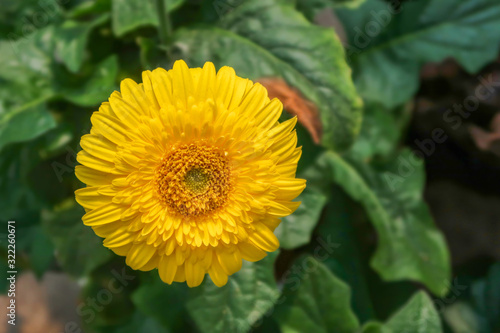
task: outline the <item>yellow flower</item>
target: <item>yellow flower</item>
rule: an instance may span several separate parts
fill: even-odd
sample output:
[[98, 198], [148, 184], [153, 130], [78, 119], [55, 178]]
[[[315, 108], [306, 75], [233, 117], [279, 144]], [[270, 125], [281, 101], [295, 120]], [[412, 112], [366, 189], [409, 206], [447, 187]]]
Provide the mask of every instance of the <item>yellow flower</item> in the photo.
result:
[[226, 285], [229, 276], [241, 269], [242, 259], [253, 262], [261, 259], [280, 246], [273, 232], [280, 222], [280, 217], [290, 215], [301, 203], [291, 201], [299, 195], [305, 186], [305, 180], [295, 178], [297, 163], [301, 155], [295, 131], [296, 118], [279, 123], [283, 103], [276, 99], [269, 100], [266, 89], [262, 85], [236, 76], [233, 68], [225, 67], [216, 72], [213, 64], [208, 62], [201, 68], [189, 69], [184, 61], [177, 61], [171, 70], [158, 69], [143, 72], [143, 83], [138, 84], [130, 79], [123, 80], [119, 92], [114, 92], [91, 117], [92, 127], [90, 134], [82, 136], [76, 175], [87, 187], [75, 191], [76, 199], [86, 210], [83, 220], [84, 224], [92, 227], [97, 235], [104, 238], [103, 244], [119, 255], [126, 256], [126, 262], [131, 268], [145, 271], [157, 268], [161, 279], [166, 283], [186, 281], [189, 287], [199, 286], [207, 272], [217, 286]]

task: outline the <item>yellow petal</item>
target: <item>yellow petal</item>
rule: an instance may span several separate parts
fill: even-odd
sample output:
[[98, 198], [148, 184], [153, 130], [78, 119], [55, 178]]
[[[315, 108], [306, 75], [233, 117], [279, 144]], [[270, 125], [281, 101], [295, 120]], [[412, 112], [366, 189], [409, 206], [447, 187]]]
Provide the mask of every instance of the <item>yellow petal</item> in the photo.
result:
[[170, 75], [172, 76], [172, 80], [178, 84], [173, 86], [173, 95], [177, 100], [181, 102], [186, 106], [187, 106], [188, 97], [194, 94], [194, 85], [191, 73], [186, 63], [182, 60], [178, 60], [174, 63], [172, 71], [170, 71]]
[[269, 100], [267, 96], [267, 90], [259, 83], [255, 83], [252, 87], [245, 95], [242, 100], [239, 107], [247, 112], [254, 111], [259, 112]]
[[275, 201], [271, 201], [268, 203], [267, 212], [270, 214], [274, 216], [280, 216], [278, 217], [286, 216], [292, 213], [292, 210], [290, 209], [286, 206], [282, 204]]
[[240, 254], [238, 250], [235, 251], [231, 253], [227, 250], [223, 250], [217, 253], [220, 265], [223, 269], [224, 271], [227, 275], [231, 275], [240, 270], [242, 266], [242, 262]]
[[81, 147], [88, 153], [98, 158], [106, 161], [113, 162], [116, 154], [116, 145], [107, 139], [103, 136], [89, 134], [83, 136], [80, 142]]
[[278, 120], [281, 115], [283, 109], [283, 105], [279, 99], [275, 98], [270, 102], [256, 115], [256, 123], [261, 129], [266, 130], [270, 128], [277, 123]]
[[162, 281], [168, 284], [171, 284], [174, 280], [174, 278], [176, 274], [178, 266], [177, 267], [175, 256], [162, 256], [161, 260], [160, 260], [158, 269], [159, 275]]
[[84, 223], [89, 226], [100, 225], [110, 223], [115, 221], [120, 220], [120, 216], [126, 208], [116, 204], [112, 203], [110, 204], [104, 205], [89, 212], [84, 215], [82, 219]]
[[[156, 96], [156, 94], [153, 87], [153, 80], [151, 71], [144, 71], [142, 74], [143, 83], [144, 91], [147, 97], [150, 104], [147, 109], [151, 112], [152, 111], [151, 109], [155, 110], [159, 110], [160, 108], [158, 100]], [[152, 115], [156, 115], [156, 112], [155, 114]]]
[[78, 179], [84, 183], [90, 186], [98, 186], [107, 185], [111, 183], [118, 175], [111, 174], [98, 171], [82, 165], [75, 166], [75, 173]]
[[127, 255], [126, 260], [126, 264], [132, 268], [138, 270], [140, 269], [148, 263], [156, 252], [156, 248], [147, 245], [143, 243], [138, 243], [132, 245]]
[[306, 185], [306, 180], [293, 178], [294, 179], [280, 179], [272, 183], [280, 189], [275, 192], [277, 199], [282, 200], [292, 200], [296, 198], [304, 189]]
[[184, 265], [182, 265], [178, 267], [174, 279], [175, 282], [182, 282], [186, 281], [185, 270], [185, 269]]
[[130, 141], [134, 138], [137, 138], [137, 135], [133, 134], [131, 129], [122, 123], [118, 118], [97, 112], [92, 115], [91, 120], [93, 125], [93, 129], [96, 133], [101, 135], [118, 145], [122, 145]]
[[116, 232], [109, 236], [104, 240], [103, 245], [109, 248], [116, 247], [120, 247], [128, 244], [133, 242], [136, 238], [136, 234], [127, 232], [119, 228]]
[[196, 97], [201, 101], [205, 101], [208, 97], [212, 97], [214, 93], [216, 78], [216, 74], [214, 65], [210, 62], [206, 62], [197, 83], [197, 90]]
[[165, 69], [161, 68], [157, 68], [152, 72], [151, 76], [153, 89], [157, 98], [159, 104], [161, 108], [167, 108], [167, 106], [171, 105], [173, 99], [172, 94], [172, 79], [169, 74]]
[[231, 100], [233, 96], [233, 93], [235, 85], [236, 76], [233, 68], [225, 66], [219, 70], [217, 74], [216, 85], [216, 96], [218, 96], [221, 102], [228, 108]]
[[100, 195], [98, 191], [100, 189], [97, 187], [85, 187], [87, 188], [82, 188], [75, 191], [75, 195], [76, 201], [86, 209], [95, 209], [103, 205], [108, 204], [111, 202], [112, 197]]
[[92, 169], [106, 173], [112, 173], [117, 174], [121, 173], [115, 169], [114, 163], [110, 162], [111, 161], [102, 160], [98, 158], [87, 153], [86, 151], [82, 150], [77, 155], [77, 161], [82, 164]]
[[228, 276], [220, 265], [218, 260], [215, 257], [212, 261], [212, 265], [209, 270], [208, 272], [212, 280], [216, 286], [220, 287], [224, 286], [227, 282], [228, 280]]
[[135, 115], [137, 119], [141, 115], [149, 115], [150, 102], [146, 96], [144, 89], [138, 84], [134, 81], [130, 79], [126, 79], [121, 82], [120, 87], [121, 94], [123, 98], [129, 105], [133, 106], [134, 109], [138, 114]]
[[251, 262], [255, 262], [260, 260], [264, 258], [267, 254], [266, 252], [250, 243], [246, 242], [238, 243], [238, 247], [240, 251], [242, 258], [246, 260]]
[[196, 264], [198, 263], [193, 264], [189, 260], [185, 262], [185, 275], [186, 281], [189, 287], [196, 287], [200, 285], [203, 280], [205, 273], [205, 272], [201, 266], [202, 265]]
[[261, 223], [254, 223], [255, 231], [248, 237], [252, 242], [261, 249], [267, 252], [272, 252], [276, 250], [279, 246], [279, 242], [277, 238], [270, 229]]

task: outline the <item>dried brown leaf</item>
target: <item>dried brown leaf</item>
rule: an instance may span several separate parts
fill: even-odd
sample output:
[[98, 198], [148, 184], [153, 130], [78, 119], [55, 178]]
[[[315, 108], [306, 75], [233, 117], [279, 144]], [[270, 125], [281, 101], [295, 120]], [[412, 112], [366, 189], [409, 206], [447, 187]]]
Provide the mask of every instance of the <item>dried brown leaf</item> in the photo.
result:
[[497, 113], [490, 123], [491, 132], [486, 131], [479, 127], [474, 125], [469, 126], [469, 131], [471, 135], [473, 140], [478, 148], [482, 150], [489, 151], [497, 155], [500, 155], [499, 145], [500, 143], [500, 113]]
[[322, 125], [319, 116], [318, 110], [315, 104], [308, 100], [296, 89], [290, 86], [283, 80], [279, 78], [261, 78], [257, 80], [268, 90], [269, 98], [277, 98], [282, 101], [285, 110], [292, 115], [297, 116], [298, 120], [308, 131], [316, 144], [320, 143], [322, 135]]

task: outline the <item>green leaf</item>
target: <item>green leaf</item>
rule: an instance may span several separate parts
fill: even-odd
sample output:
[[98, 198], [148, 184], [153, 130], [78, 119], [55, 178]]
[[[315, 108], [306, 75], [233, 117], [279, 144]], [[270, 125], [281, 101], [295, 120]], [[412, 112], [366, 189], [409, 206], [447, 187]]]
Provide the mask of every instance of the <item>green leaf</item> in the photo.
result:
[[297, 9], [304, 13], [304, 14], [309, 20], [314, 21], [317, 15], [326, 9], [333, 8], [345, 7], [350, 8], [356, 8], [362, 4], [366, 0], [297, 0]]
[[[106, 333], [110, 332], [112, 328], [116, 327], [133, 325], [130, 320], [136, 311], [135, 307], [131, 299], [131, 294], [137, 287], [139, 280], [140, 271], [135, 271], [126, 265], [123, 257], [114, 256], [113, 259], [98, 267], [84, 277], [86, 278], [80, 280], [82, 285], [80, 296], [81, 301], [76, 311], [81, 316], [82, 332], [99, 332]], [[134, 332], [149, 332], [138, 330]]]
[[93, 21], [83, 23], [70, 20], [65, 21], [61, 26], [57, 28], [55, 36], [56, 43], [55, 44], [55, 50], [57, 55], [70, 71], [74, 73], [78, 72], [83, 62], [88, 38], [91, 32], [96, 26], [100, 25], [109, 19], [109, 15], [107, 13], [106, 15], [102, 15]]
[[62, 1], [52, 1], [26, 0], [21, 1], [13, 0], [2, 0], [1, 4], [0, 19], [0, 36], [11, 40], [21, 38], [27, 36], [32, 32], [45, 26], [52, 23], [58, 22], [63, 18], [64, 12], [62, 8]]
[[52, 262], [54, 257], [54, 248], [52, 243], [50, 239], [45, 230], [40, 227], [41, 226], [36, 226], [32, 232], [31, 248], [30, 250], [29, 257], [32, 270], [33, 270], [38, 278], [41, 278]]
[[60, 89], [61, 93], [60, 97], [81, 106], [94, 106], [108, 99], [112, 92], [117, 88], [116, 79], [118, 72], [118, 59], [116, 55], [112, 55], [96, 65], [91, 76], [85, 80], [81, 81], [74, 85], [68, 86], [61, 86]]
[[[158, 321], [141, 313], [138, 311], [136, 311], [129, 322], [123, 325], [113, 327], [112, 329], [107, 328], [105, 332], [108, 333], [136, 333], [140, 332], [155, 333], [169, 333], [170, 331], [162, 326]], [[167, 311], [169, 309], [164, 309]]]
[[[115, 35], [119, 37], [142, 26], [159, 26], [157, 9], [155, 4], [157, 0], [112, 0], [112, 28]], [[164, 0], [166, 11], [169, 12], [174, 10], [180, 6], [185, 0]]]
[[393, 333], [391, 330], [384, 326], [384, 324], [376, 322], [368, 322], [363, 326], [362, 331], [362, 333]]
[[333, 275], [323, 264], [312, 257], [306, 255], [295, 262], [290, 271], [299, 273], [289, 273], [285, 278], [285, 288], [276, 311], [276, 317], [284, 333], [295, 332], [342, 333], [357, 332], [360, 324], [351, 309], [350, 300], [351, 294], [349, 286]]
[[0, 40], [0, 77], [9, 82], [14, 82], [24, 86], [23, 88], [35, 93], [34, 99], [39, 96], [46, 95], [50, 88], [50, 83], [53, 78], [51, 67], [53, 63], [54, 35], [55, 34], [53, 25], [46, 28], [38, 30], [27, 36], [22, 36], [17, 40]]
[[313, 231], [319, 219], [324, 206], [327, 200], [327, 196], [318, 189], [313, 186], [308, 185], [300, 196], [295, 200], [303, 202], [293, 214], [283, 218], [281, 223], [274, 232], [280, 241], [280, 246], [285, 249], [293, 249], [309, 243]]
[[441, 333], [443, 332], [439, 315], [433, 304], [433, 302], [425, 292], [419, 291], [404, 305], [384, 324], [377, 322], [369, 322], [364, 325], [362, 331], [364, 333], [419, 333], [423, 332], [428, 333]]
[[439, 315], [434, 306], [432, 301], [426, 293], [422, 291], [420, 291], [413, 296], [402, 308], [387, 321], [386, 326], [394, 332], [417, 333], [423, 332], [428, 333], [441, 333], [442, 331], [441, 323]]
[[27, 37], [14, 41], [0, 41], [0, 83], [3, 89], [0, 90], [0, 150], [9, 143], [25, 141], [35, 138], [56, 126], [54, 118], [48, 111], [44, 103], [54, 95], [51, 87], [52, 73], [50, 69], [52, 65], [53, 31], [52, 27], [36, 31]]
[[492, 332], [496, 332], [500, 330], [500, 262], [492, 265], [487, 275], [485, 278], [478, 281], [473, 284], [472, 291], [473, 302], [476, 308], [481, 315], [481, 316], [485, 317], [489, 324]]
[[75, 19], [95, 14], [102, 14], [107, 12], [111, 12], [111, 0], [87, 0], [89, 1], [82, 2], [76, 5], [75, 7], [71, 8], [69, 12], [67, 12], [67, 16], [72, 19]]
[[361, 322], [368, 320], [375, 317], [373, 304], [371, 298], [373, 298], [373, 291], [370, 292], [368, 285], [368, 279], [366, 275], [366, 256], [361, 251], [363, 247], [358, 236], [358, 226], [354, 217], [359, 209], [359, 205], [351, 200], [346, 193], [341, 190], [338, 186], [327, 186], [330, 193], [328, 203], [325, 209], [320, 223], [316, 229], [314, 240], [309, 247], [309, 253], [319, 259], [339, 278], [350, 286], [352, 290], [352, 304], [353, 310]]
[[0, 172], [3, 176], [0, 179], [0, 196], [3, 198], [0, 201], [0, 210], [5, 220], [15, 220], [30, 221], [37, 220], [39, 215], [39, 211], [42, 207], [40, 200], [34, 193], [28, 181], [28, 174], [40, 160], [37, 150], [39, 147], [38, 143], [29, 142], [22, 144], [12, 144], [1, 151], [0, 156]]
[[51, 129], [55, 127], [56, 123], [53, 117], [47, 109], [44, 103], [47, 98], [43, 97], [40, 99], [32, 102], [10, 111], [4, 110], [0, 104], [0, 150], [6, 145], [10, 143], [25, 141], [35, 138]]
[[369, 160], [375, 157], [386, 157], [394, 153], [400, 141], [402, 136], [411, 112], [409, 105], [401, 107], [396, 110], [389, 110], [379, 105], [371, 104], [365, 107], [362, 126], [360, 134], [358, 138], [350, 150], [350, 155], [355, 156], [359, 160]]
[[[2, 246], [1, 250], [6, 254], [2, 256], [2, 260], [0, 260], [0, 269], [4, 272], [10, 271], [9, 270], [7, 259], [7, 244], [8, 244], [6, 240], [7, 238], [3, 239], [2, 238], [2, 243], [6, 243], [5, 244], [1, 244]], [[7, 292], [10, 287], [10, 283], [7, 279], [7, 275], [6, 278], [1, 279], [0, 282], [0, 294], [7, 294]], [[18, 270], [19, 274], [20, 270]]]
[[457, 301], [447, 306], [442, 309], [442, 316], [453, 332], [482, 333], [488, 333], [492, 332], [486, 319], [476, 312], [470, 304], [462, 301]]
[[445, 295], [449, 286], [450, 270], [449, 255], [443, 235], [435, 226], [428, 209], [422, 198], [422, 192], [424, 184], [424, 173], [422, 162], [418, 160], [408, 151], [404, 151], [397, 159], [385, 165], [371, 166], [351, 159], [345, 160], [333, 152], [327, 152], [318, 160], [318, 165], [355, 200], [359, 202], [365, 209], [378, 234], [378, 247], [371, 261], [372, 266], [386, 281], [395, 281], [409, 279], [422, 282], [432, 291], [441, 296]]
[[201, 66], [207, 61], [213, 61], [218, 68], [224, 65], [232, 66], [239, 76], [255, 79], [265, 77], [281, 77], [318, 106], [324, 130], [322, 143], [327, 147], [339, 149], [347, 148], [353, 141], [360, 129], [362, 101], [358, 96], [350, 78], [350, 70], [344, 59], [343, 48], [333, 30], [319, 27], [312, 24], [287, 1], [264, 0], [262, 1], [246, 1], [226, 15], [220, 24], [220, 28], [206, 27], [179, 30], [174, 37], [174, 42], [182, 57], [192, 66]]
[[81, 218], [85, 213], [82, 207], [71, 201], [66, 202], [66, 206], [52, 212], [45, 211], [42, 215], [42, 224], [46, 230], [52, 241], [56, 250], [56, 257], [61, 265], [67, 273], [76, 276], [82, 276], [90, 273], [94, 269], [108, 260], [112, 257], [112, 252], [102, 245], [102, 239], [95, 235], [92, 229], [84, 225]]
[[192, 289], [186, 305], [189, 313], [202, 332], [246, 332], [274, 305], [279, 295], [274, 278], [273, 264], [278, 252], [273, 252], [262, 260], [254, 263], [244, 261], [242, 270], [229, 277], [228, 284], [221, 288], [217, 287], [208, 279], [199, 287]]
[[173, 332], [182, 331], [184, 322], [180, 319], [185, 311], [183, 302], [179, 302], [180, 299], [186, 299], [188, 292], [185, 282], [181, 284], [176, 283], [169, 285], [161, 281], [155, 269], [149, 276], [153, 278], [143, 282], [139, 288], [132, 294], [132, 299], [137, 308], [145, 314], [155, 319], [165, 327], [167, 327]]
[[378, 102], [390, 107], [401, 104], [410, 99], [417, 90], [419, 82], [418, 73], [423, 64], [427, 62], [438, 62], [453, 56], [469, 73], [475, 73], [498, 55], [500, 37], [500, 2], [493, 0], [466, 0], [458, 2], [454, 0], [428, 0], [404, 2], [400, 11], [396, 12], [390, 7], [390, 2], [380, 0], [366, 1], [361, 7], [355, 10], [340, 9], [336, 11], [348, 35], [348, 54], [352, 61], [354, 82], [365, 100]]

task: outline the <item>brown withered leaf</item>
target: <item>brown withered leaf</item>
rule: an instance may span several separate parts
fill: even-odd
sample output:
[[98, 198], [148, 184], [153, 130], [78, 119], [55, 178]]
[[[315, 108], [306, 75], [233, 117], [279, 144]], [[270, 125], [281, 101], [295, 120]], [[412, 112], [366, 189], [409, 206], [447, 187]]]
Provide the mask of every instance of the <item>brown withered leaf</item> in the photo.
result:
[[296, 89], [290, 86], [283, 80], [279, 78], [266, 77], [258, 79], [257, 82], [261, 83], [267, 90], [270, 98], [277, 98], [282, 101], [285, 110], [291, 114], [297, 116], [298, 120], [308, 131], [313, 139], [314, 143], [319, 144], [322, 136], [322, 125], [319, 116], [318, 110], [315, 104], [308, 100]]
[[472, 124], [469, 128], [472, 138], [476, 144], [478, 148], [482, 150], [489, 151], [495, 154], [500, 156], [500, 113], [497, 113], [490, 123], [491, 132], [486, 131], [479, 127]]

